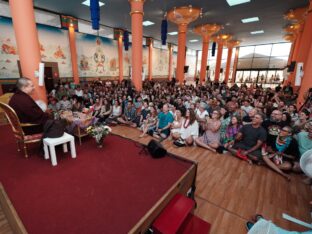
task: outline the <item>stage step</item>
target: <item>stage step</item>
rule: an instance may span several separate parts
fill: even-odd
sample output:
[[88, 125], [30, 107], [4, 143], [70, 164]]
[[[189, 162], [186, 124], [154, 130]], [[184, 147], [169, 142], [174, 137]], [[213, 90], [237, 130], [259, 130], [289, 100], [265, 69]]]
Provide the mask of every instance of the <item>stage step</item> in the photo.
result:
[[210, 230], [211, 226], [210, 224], [198, 217], [192, 214], [189, 214], [185, 221], [184, 221], [182, 225], [177, 233], [180, 234], [208, 234]]
[[153, 224], [153, 229], [155, 233], [170, 234], [177, 233], [180, 228], [186, 219], [193, 209], [195, 205], [195, 201], [185, 196], [178, 194], [173, 197], [173, 198], [164, 209], [160, 215], [157, 218]]

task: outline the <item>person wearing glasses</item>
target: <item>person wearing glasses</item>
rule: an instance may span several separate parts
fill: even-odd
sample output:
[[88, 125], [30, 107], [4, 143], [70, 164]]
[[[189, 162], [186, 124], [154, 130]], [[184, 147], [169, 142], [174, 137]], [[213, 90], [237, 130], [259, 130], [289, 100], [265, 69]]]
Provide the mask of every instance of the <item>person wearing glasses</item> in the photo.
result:
[[262, 125], [266, 130], [268, 135], [267, 136], [267, 150], [268, 152], [272, 152], [272, 150], [275, 146], [277, 135], [278, 137], [279, 132], [282, 128], [286, 126], [286, 123], [282, 120], [283, 118], [283, 114], [281, 110], [276, 109], [274, 110], [273, 110], [271, 114], [270, 119], [264, 121]]
[[283, 172], [292, 170], [292, 165], [291, 161], [295, 160], [295, 156], [298, 156], [298, 145], [295, 139], [293, 139], [292, 134], [292, 128], [288, 126], [286, 126], [281, 129], [280, 130], [278, 135], [276, 139], [275, 145], [273, 149], [274, 152], [270, 154], [263, 156], [263, 160], [266, 164], [268, 166], [276, 172], [284, 177], [285, 179], [290, 180], [290, 176], [287, 174]]

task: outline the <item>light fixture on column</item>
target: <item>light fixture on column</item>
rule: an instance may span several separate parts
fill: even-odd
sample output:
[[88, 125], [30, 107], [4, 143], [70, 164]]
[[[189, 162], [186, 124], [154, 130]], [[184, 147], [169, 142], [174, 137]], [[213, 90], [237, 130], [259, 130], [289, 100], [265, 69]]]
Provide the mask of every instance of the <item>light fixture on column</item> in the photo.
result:
[[202, 24], [204, 25], [199, 25], [194, 28], [193, 31], [195, 33], [202, 36], [206, 35], [210, 36], [216, 33], [220, 30], [223, 29], [223, 26], [215, 24]]
[[184, 74], [185, 56], [185, 52], [186, 36], [188, 24], [194, 21], [199, 17], [201, 10], [202, 9], [194, 7], [190, 5], [189, 6], [175, 7], [171, 10], [167, 12], [167, 19], [172, 22], [178, 25], [179, 32], [178, 35], [178, 47], [177, 66], [177, 70], [176, 74], [178, 80], [180, 84], [183, 84], [184, 78]]
[[303, 28], [303, 23], [293, 23], [295, 24], [288, 25], [288, 26], [284, 28], [284, 31], [288, 33], [294, 33], [296, 34], [300, 32]]
[[239, 46], [241, 42], [242, 41], [236, 40], [228, 40], [230, 41], [226, 41], [225, 45], [228, 47], [234, 48], [235, 47]]
[[296, 38], [296, 35], [294, 34], [289, 33], [289, 34], [284, 35], [283, 39], [284, 37], [284, 41], [285, 40], [289, 42], [294, 42]]
[[172, 22], [178, 24], [185, 23], [183, 24], [188, 24], [193, 21], [197, 19], [199, 17], [201, 10], [200, 8], [194, 7], [191, 5], [188, 6], [176, 7], [175, 7], [171, 10], [167, 12], [167, 19]]
[[304, 17], [305, 18], [308, 11], [308, 7], [301, 7], [303, 8], [292, 9], [287, 12], [284, 16], [285, 19], [291, 21], [296, 22], [300, 22], [304, 21]]

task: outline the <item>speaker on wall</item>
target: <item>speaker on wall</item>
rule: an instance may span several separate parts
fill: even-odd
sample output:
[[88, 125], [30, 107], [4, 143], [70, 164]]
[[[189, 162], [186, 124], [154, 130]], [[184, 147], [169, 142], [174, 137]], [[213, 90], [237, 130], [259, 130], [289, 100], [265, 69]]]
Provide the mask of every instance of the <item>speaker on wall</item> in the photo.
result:
[[188, 73], [189, 66], [184, 66], [184, 73]]
[[223, 73], [223, 68], [220, 68], [220, 73]]
[[164, 149], [162, 145], [157, 141], [152, 139], [148, 144], [147, 147], [149, 152], [153, 158], [159, 158], [164, 157], [167, 153], [166, 149]]
[[209, 69], [209, 66], [206, 66], [206, 71], [210, 70]]
[[296, 61], [292, 61], [290, 65], [288, 65], [287, 73], [288, 72], [294, 72], [296, 65]]

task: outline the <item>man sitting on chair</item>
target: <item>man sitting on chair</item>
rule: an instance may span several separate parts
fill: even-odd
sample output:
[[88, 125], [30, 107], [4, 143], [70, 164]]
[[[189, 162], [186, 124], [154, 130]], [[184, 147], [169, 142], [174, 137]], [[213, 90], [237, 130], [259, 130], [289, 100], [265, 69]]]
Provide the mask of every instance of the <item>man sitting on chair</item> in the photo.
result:
[[31, 134], [39, 133], [43, 131], [43, 126], [49, 118], [49, 114], [42, 111], [42, 110], [30, 96], [34, 92], [34, 87], [33, 83], [30, 79], [26, 78], [19, 78], [16, 85], [17, 86], [17, 90], [10, 100], [9, 105], [13, 108], [17, 115], [21, 123], [26, 123], [37, 124], [39, 125], [28, 127], [23, 129], [26, 135]]

